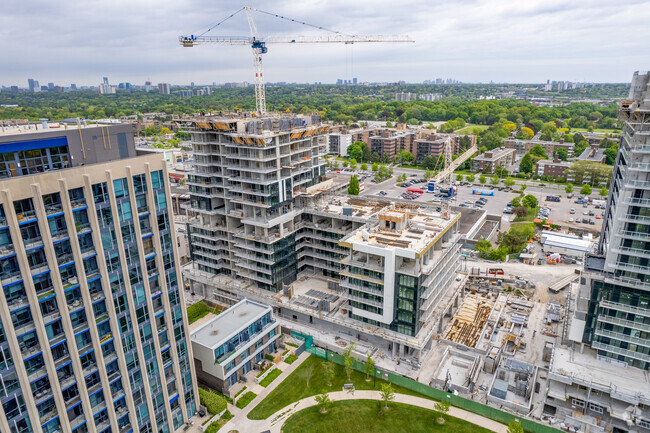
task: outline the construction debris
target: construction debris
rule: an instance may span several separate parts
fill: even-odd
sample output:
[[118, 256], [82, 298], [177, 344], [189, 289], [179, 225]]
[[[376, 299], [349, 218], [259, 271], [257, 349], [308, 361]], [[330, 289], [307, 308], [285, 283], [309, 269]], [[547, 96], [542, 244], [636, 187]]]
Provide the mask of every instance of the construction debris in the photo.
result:
[[451, 326], [445, 335], [445, 339], [451, 341], [462, 344], [469, 347], [475, 347], [482, 333], [485, 324], [492, 310], [493, 301], [486, 297], [474, 294], [470, 294], [465, 299], [460, 309], [454, 317]]

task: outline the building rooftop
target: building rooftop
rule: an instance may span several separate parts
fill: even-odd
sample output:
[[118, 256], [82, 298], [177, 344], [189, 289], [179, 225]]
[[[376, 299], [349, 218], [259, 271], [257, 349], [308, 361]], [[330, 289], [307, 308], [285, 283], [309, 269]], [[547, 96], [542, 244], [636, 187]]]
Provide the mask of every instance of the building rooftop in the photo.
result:
[[240, 301], [197, 329], [191, 331], [191, 340], [206, 347], [215, 348], [219, 346], [234, 335], [249, 325], [252, 321], [256, 320], [273, 309], [269, 306], [245, 298]]
[[6, 136], [39, 133], [51, 133], [59, 131], [70, 130], [93, 128], [118, 124], [119, 122], [110, 122], [93, 121], [96, 123], [91, 123], [83, 122], [79, 124], [73, 123], [45, 122], [45, 128], [41, 122], [20, 124], [3, 125], [1, 120], [0, 123], [0, 136]]
[[557, 161], [546, 159], [541, 160], [537, 161], [537, 164], [542, 165], [550, 165], [566, 167], [571, 167], [572, 163], [565, 161]]
[[541, 237], [541, 242], [547, 250], [554, 247], [583, 252], [593, 252], [593, 241], [582, 239], [575, 236], [546, 231], [543, 231]]
[[633, 367], [629, 367], [625, 364], [609, 358], [599, 358], [594, 350], [586, 349], [582, 353], [578, 350], [556, 345], [553, 354], [549, 371], [560, 382], [582, 384], [608, 392], [615, 398], [627, 401], [645, 402], [645, 404], [650, 404], [650, 378], [647, 371]]
[[[332, 198], [329, 200], [321, 203], [315, 210], [326, 213], [351, 216], [361, 218], [369, 218], [376, 215], [380, 211], [390, 206], [390, 202], [345, 196], [338, 196]], [[319, 184], [313, 186], [318, 186]]]
[[475, 161], [494, 161], [514, 152], [513, 148], [505, 148], [501, 147], [503, 148], [495, 149], [491, 150], [479, 155], [474, 158]]
[[396, 248], [412, 250], [417, 257], [422, 254], [444, 234], [460, 217], [459, 213], [448, 211], [439, 212], [431, 208], [404, 206], [399, 205], [383, 210], [378, 215], [379, 223], [369, 224], [362, 228], [356, 230], [342, 239], [341, 244], [365, 244], [385, 248]]
[[595, 149], [588, 147], [583, 151], [581, 155], [578, 156], [577, 160], [585, 160], [601, 162], [605, 158], [604, 151], [606, 149]]

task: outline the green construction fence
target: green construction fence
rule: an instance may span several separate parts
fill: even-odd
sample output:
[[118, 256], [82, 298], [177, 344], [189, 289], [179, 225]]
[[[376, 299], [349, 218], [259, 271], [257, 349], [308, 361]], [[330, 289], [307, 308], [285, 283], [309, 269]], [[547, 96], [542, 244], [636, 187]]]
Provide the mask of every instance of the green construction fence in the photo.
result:
[[[526, 432], [535, 433], [559, 433], [561, 430], [523, 418], [514, 415], [486, 405], [429, 386], [409, 378], [380, 370], [376, 368], [375, 371], [378, 378], [382, 378], [393, 384], [403, 387], [436, 400], [447, 400], [454, 406], [491, 419], [506, 425], [516, 418], [519, 421]], [[344, 357], [339, 354], [313, 345], [313, 337], [292, 331], [291, 335], [305, 342], [305, 350], [311, 354], [330, 361], [340, 365], [344, 365]], [[352, 368], [360, 372], [365, 373], [365, 364], [356, 360]]]

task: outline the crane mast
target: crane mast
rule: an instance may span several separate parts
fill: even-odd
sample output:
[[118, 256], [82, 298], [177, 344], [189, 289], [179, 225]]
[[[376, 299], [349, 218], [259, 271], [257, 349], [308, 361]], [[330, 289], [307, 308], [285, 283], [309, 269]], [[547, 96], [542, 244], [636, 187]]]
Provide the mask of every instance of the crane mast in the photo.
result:
[[[251, 7], [245, 6], [199, 35], [179, 36], [179, 42], [184, 47], [190, 47], [201, 44], [242, 45], [250, 45], [253, 51], [256, 107], [256, 112], [260, 115], [266, 114], [266, 102], [262, 55], [268, 52], [267, 44], [336, 43], [352, 44], [357, 43], [400, 42], [415, 42], [406, 36], [382, 36], [346, 35], [330, 30]], [[278, 37], [261, 38], [252, 14], [252, 10], [258, 12], [307, 26], [334, 33], [334, 36], [318, 36], [309, 38], [300, 36], [290, 38]], [[250, 37], [234, 36], [204, 36], [205, 34], [242, 11], [245, 11], [250, 31]]]

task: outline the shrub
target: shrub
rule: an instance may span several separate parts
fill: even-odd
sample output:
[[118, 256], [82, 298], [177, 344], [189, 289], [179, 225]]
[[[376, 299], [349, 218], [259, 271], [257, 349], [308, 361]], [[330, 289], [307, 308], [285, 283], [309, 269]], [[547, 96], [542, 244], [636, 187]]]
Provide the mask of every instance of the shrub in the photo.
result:
[[294, 355], [289, 355], [285, 360], [285, 361], [287, 364], [291, 364], [297, 360], [298, 358], [298, 357]]
[[275, 358], [274, 356], [270, 354], [266, 354], [265, 357], [266, 360], [273, 362]]
[[266, 387], [282, 373], [281, 370], [280, 370], [276, 368], [272, 371], [259, 383], [262, 387]]
[[190, 324], [207, 315], [210, 310], [208, 306], [203, 300], [194, 304], [187, 308], [188, 322]]
[[237, 400], [236, 404], [236, 408], [237, 407], [241, 409], [245, 408], [257, 395], [254, 392], [250, 391], [246, 393], [241, 397], [241, 398]]
[[207, 410], [210, 414], [215, 415], [223, 411], [227, 407], [227, 403], [225, 399], [220, 395], [213, 391], [209, 391], [201, 388], [199, 388], [199, 392], [200, 402]]

